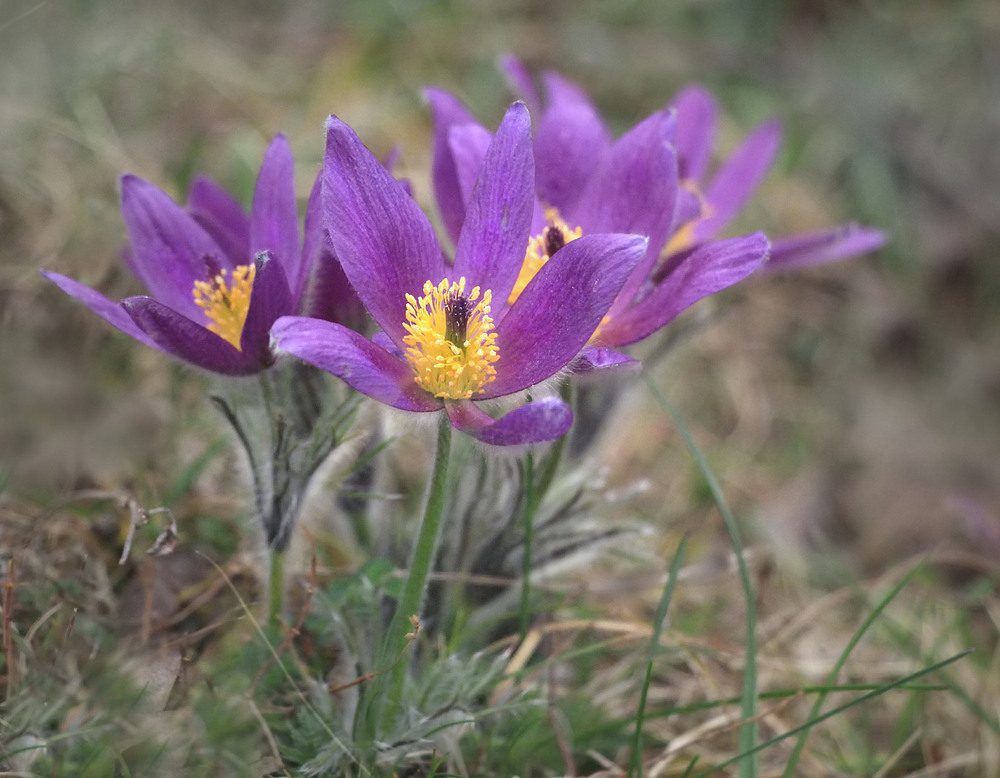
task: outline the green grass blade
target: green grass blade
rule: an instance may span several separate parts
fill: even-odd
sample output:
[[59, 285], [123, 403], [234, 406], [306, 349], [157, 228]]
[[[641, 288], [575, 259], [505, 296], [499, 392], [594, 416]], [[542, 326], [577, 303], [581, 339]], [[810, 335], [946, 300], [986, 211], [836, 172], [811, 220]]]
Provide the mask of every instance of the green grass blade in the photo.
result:
[[[827, 677], [826, 685], [832, 690], [840, 673], [849, 657], [864, 635], [889, 604], [893, 601], [923, 566], [922, 561], [908, 573], [879, 601], [853, 635], [841, 653]], [[801, 733], [783, 772], [784, 778], [789, 778], [795, 774], [795, 769], [803, 751], [811, 729], [805, 729]], [[808, 717], [809, 720], [816, 719], [829, 693], [824, 691], [817, 696]]]
[[[851, 701], [830, 710], [814, 719], [810, 720], [799, 726], [755, 746], [754, 751], [759, 752], [815, 726], [856, 706], [864, 704], [892, 690], [906, 686], [917, 679], [937, 671], [959, 660], [972, 653], [974, 649], [967, 649], [877, 689]], [[730, 759], [720, 763], [698, 774], [693, 778], [704, 778], [745, 758], [748, 754], [740, 753]]]
[[759, 762], [754, 756], [759, 750], [757, 746], [759, 726], [757, 722], [756, 635], [756, 599], [743, 552], [739, 529], [734, 516], [730, 510], [718, 482], [680, 415], [648, 375], [644, 373], [644, 379], [651, 393], [673, 422], [707, 484], [722, 517], [734, 549], [740, 580], [746, 603], [745, 658], [744, 682], [742, 693], [741, 715], [744, 722], [739, 732], [739, 748], [742, 755], [739, 770], [740, 778], [755, 778], [759, 773]]
[[662, 629], [686, 550], [688, 538], [683, 536], [670, 566], [666, 583], [654, 617], [653, 633], [650, 640], [645, 676], [641, 690], [632, 743], [632, 753], [629, 774], [630, 778], [635, 775], [641, 778], [643, 774], [642, 761], [642, 735], [648, 691], [652, 678], [654, 660], [658, 652]]

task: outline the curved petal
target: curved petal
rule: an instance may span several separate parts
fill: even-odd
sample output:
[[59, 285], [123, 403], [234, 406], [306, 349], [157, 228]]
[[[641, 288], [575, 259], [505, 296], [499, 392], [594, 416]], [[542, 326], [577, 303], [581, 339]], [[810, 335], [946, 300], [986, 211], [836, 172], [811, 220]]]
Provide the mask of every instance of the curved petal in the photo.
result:
[[294, 313], [295, 305], [290, 293], [283, 266], [267, 253], [261, 253], [256, 260], [256, 269], [249, 307], [241, 335], [241, 350], [243, 354], [254, 357], [261, 366], [273, 364], [273, 357], [270, 347], [270, 329], [278, 317]]
[[769, 244], [762, 232], [750, 236], [718, 241], [700, 246], [681, 259], [666, 277], [643, 300], [602, 327], [598, 340], [600, 345], [615, 347], [625, 346], [643, 339], [668, 323], [684, 310], [699, 300], [736, 283], [750, 275], [768, 258]]
[[698, 85], [688, 85], [681, 90], [671, 104], [677, 115], [677, 145], [679, 173], [681, 179], [697, 182], [703, 178], [710, 162], [715, 136], [715, 128], [717, 109], [715, 100], [709, 91]]
[[575, 85], [554, 73], [545, 73], [544, 80], [548, 96], [548, 105], [540, 120], [535, 139], [536, 187], [540, 198], [548, 205], [556, 207], [564, 214], [571, 213], [597, 160], [601, 159], [609, 144], [609, 137], [603, 122], [584, 92]]
[[631, 233], [648, 236], [649, 244], [645, 257], [636, 267], [619, 296], [622, 306], [632, 299], [649, 275], [663, 248], [671, 231], [678, 199], [677, 157], [672, 142], [676, 121], [670, 110], [655, 113], [629, 131], [612, 146], [601, 161], [583, 193], [578, 211], [578, 224], [588, 233]]
[[227, 375], [248, 375], [257, 372], [266, 367], [256, 359], [256, 355], [243, 353], [219, 336], [151, 297], [140, 296], [127, 298], [120, 303], [136, 324], [163, 350], [195, 366]]
[[439, 410], [443, 404], [418, 386], [408, 365], [359, 334], [335, 323], [305, 317], [287, 316], [277, 320], [271, 332], [278, 348], [338, 377], [360, 392], [383, 403], [406, 411], [425, 412]]
[[440, 245], [429, 222], [415, 202], [363, 144], [351, 128], [332, 115], [328, 122], [326, 155], [324, 164], [323, 205], [326, 225], [334, 250], [349, 280], [368, 310], [386, 333], [403, 350], [406, 293], [419, 295], [425, 281], [439, 282], [447, 273]]
[[570, 409], [560, 398], [548, 397], [527, 403], [507, 413], [499, 419], [494, 419], [470, 401], [447, 401], [445, 405], [451, 422], [454, 427], [474, 437], [482, 443], [497, 446], [524, 445], [553, 441], [568, 432], [572, 425], [573, 417]]
[[49, 271], [41, 271], [43, 276], [58, 286], [62, 291], [83, 303], [95, 313], [113, 326], [148, 346], [162, 350], [160, 345], [139, 328], [119, 303], [115, 302], [93, 289], [61, 274]]
[[618, 372], [633, 371], [641, 368], [641, 362], [615, 349], [587, 346], [580, 354], [572, 364], [571, 369], [574, 374], [582, 374], [613, 371]]
[[299, 283], [299, 293], [295, 294], [296, 284], [289, 280], [294, 299], [298, 302], [298, 312], [302, 312], [306, 305], [305, 295], [309, 290], [316, 267], [320, 257], [329, 248], [329, 241], [323, 221], [322, 204], [322, 174], [316, 177], [307, 202], [301, 261], [301, 277]]
[[245, 264], [251, 255], [249, 246], [250, 220], [240, 204], [215, 182], [209, 179], [199, 177], [194, 180], [189, 191], [187, 210], [192, 216], [209, 234], [230, 258], [231, 265]]
[[435, 88], [426, 88], [424, 92], [430, 104], [434, 120], [434, 131], [432, 173], [433, 188], [446, 230], [453, 241], [457, 242], [465, 216], [466, 197], [461, 190], [450, 143], [450, 132], [454, 126], [466, 124], [477, 124], [476, 119], [458, 98], [446, 91]]
[[772, 120], [764, 123], [753, 131], [717, 172], [705, 192], [705, 198], [711, 210], [711, 216], [695, 224], [695, 242], [702, 242], [718, 234], [738, 213], [760, 184], [775, 157], [781, 141], [781, 129], [778, 121]]
[[487, 386], [483, 399], [514, 393], [547, 379], [568, 365], [586, 344], [595, 331], [632, 270], [645, 252], [647, 239], [630, 235], [590, 235], [570, 242], [554, 254], [527, 286], [496, 327], [499, 358], [495, 364], [496, 379]]
[[509, 296], [523, 264], [535, 200], [533, 187], [534, 175], [529, 116], [525, 105], [519, 102], [513, 104], [507, 112], [486, 153], [481, 170], [471, 197], [456, 252], [454, 267], [455, 276], [465, 276], [471, 284], [490, 288], [499, 301]]
[[265, 251], [282, 264], [292, 292], [298, 295], [301, 291], [303, 280], [301, 276], [302, 267], [296, 198], [294, 186], [294, 160], [288, 143], [284, 136], [279, 134], [273, 139], [265, 153], [258, 176], [254, 193], [250, 219], [250, 243], [251, 257]]
[[850, 223], [835, 228], [778, 239], [772, 243], [770, 258], [760, 271], [766, 273], [775, 273], [817, 265], [874, 251], [883, 246], [888, 240], [886, 233], [880, 230]]
[[531, 113], [539, 113], [541, 106], [541, 102], [530, 73], [520, 60], [509, 53], [499, 56], [498, 65], [513, 92], [526, 103]]
[[195, 280], [205, 280], [220, 268], [233, 268], [232, 260], [194, 218], [157, 187], [135, 176], [127, 175], [122, 177], [122, 213], [131, 246], [130, 266], [152, 295], [177, 311], [192, 318], [201, 318], [201, 311], [195, 303], [192, 292]]
[[[477, 180], [482, 169], [484, 160], [493, 138], [490, 132], [479, 124], [468, 123], [452, 126], [449, 135], [449, 144], [454, 161], [456, 178], [463, 203], [463, 224], [466, 214], [465, 207], [469, 202]], [[453, 237], [457, 244], [458, 235]], [[459, 225], [459, 234], [462, 226]]]

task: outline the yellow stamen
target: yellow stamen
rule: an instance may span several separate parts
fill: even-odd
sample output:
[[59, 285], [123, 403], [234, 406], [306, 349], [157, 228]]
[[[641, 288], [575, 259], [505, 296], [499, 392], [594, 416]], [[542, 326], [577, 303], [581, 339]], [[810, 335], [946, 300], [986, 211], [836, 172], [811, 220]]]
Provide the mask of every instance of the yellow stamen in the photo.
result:
[[525, 288], [548, 260], [554, 251], [582, 235], [582, 228], [570, 228], [555, 208], [547, 208], [545, 213], [548, 224], [541, 234], [530, 237], [528, 246], [523, 264], [508, 301], [512, 305]]
[[209, 281], [195, 281], [193, 292], [194, 301], [204, 312], [209, 321], [207, 328], [240, 350], [243, 328], [248, 314], [253, 283], [256, 269], [255, 265], [241, 265], [233, 269], [231, 281], [227, 277], [227, 269], [223, 269]]
[[480, 299], [480, 287], [475, 287], [466, 295], [465, 278], [461, 277], [457, 283], [443, 279], [436, 287], [429, 280], [424, 284], [423, 295], [418, 299], [410, 294], [406, 295], [406, 321], [403, 325], [408, 333], [402, 340], [409, 346], [405, 355], [418, 385], [435, 396], [448, 399], [469, 399], [495, 378], [496, 372], [493, 365], [499, 357], [490, 309], [492, 292], [486, 289]]
[[705, 198], [696, 182], [689, 179], [681, 180], [681, 186], [694, 194], [698, 199], [700, 210], [697, 216], [684, 223], [677, 228], [660, 255], [666, 257], [686, 250], [694, 246], [696, 238], [694, 229], [697, 224], [714, 215], [715, 211]]

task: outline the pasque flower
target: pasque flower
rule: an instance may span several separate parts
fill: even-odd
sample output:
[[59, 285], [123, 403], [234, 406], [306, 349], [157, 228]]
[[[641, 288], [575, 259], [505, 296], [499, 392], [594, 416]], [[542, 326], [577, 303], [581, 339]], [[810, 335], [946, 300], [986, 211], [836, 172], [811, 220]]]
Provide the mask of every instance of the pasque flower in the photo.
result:
[[448, 262], [430, 223], [406, 190], [390, 176], [348, 126], [334, 116], [329, 119], [324, 174], [323, 206], [330, 239], [351, 284], [382, 331], [371, 340], [339, 324], [302, 317], [282, 317], [271, 331], [280, 348], [336, 375], [356, 389], [392, 407], [413, 412], [446, 411], [454, 426], [491, 445], [509, 445], [551, 440], [567, 432], [572, 420], [569, 408], [553, 396], [524, 403], [495, 420], [479, 403], [521, 393], [563, 371], [585, 346], [646, 248], [645, 238], [629, 235], [591, 234], [564, 246], [524, 287], [515, 300], [511, 298], [525, 259], [534, 205], [534, 175], [529, 116], [525, 105], [516, 102], [508, 111], [495, 135], [487, 141], [456, 237], [455, 262]]
[[301, 312], [347, 320], [357, 319], [358, 306], [328, 243], [319, 216], [319, 185], [315, 185], [307, 210], [304, 241], [300, 240], [293, 176], [293, 158], [286, 139], [279, 135], [269, 144], [259, 174], [249, 215], [221, 187], [206, 179], [196, 179], [184, 209], [153, 184], [130, 174], [121, 180], [122, 213], [130, 243], [124, 259], [150, 294], [114, 302], [95, 290], [56, 272], [42, 274], [117, 328], [144, 343], [201, 368], [227, 375], [254, 374], [273, 364], [269, 328], [280, 315]]
[[[614, 141], [584, 91], [556, 73], [543, 74], [547, 100], [542, 103], [526, 70], [510, 57], [503, 64], [516, 89], [541, 116], [535, 137], [537, 207], [533, 228], [540, 245], [547, 240], [555, 246], [591, 231], [630, 231], [650, 236], [649, 248], [591, 340], [593, 346], [621, 347], [647, 337], [696, 301], [740, 281], [763, 266], [793, 267], [872, 249], [882, 241], [882, 233], [852, 226], [778, 242], [773, 248], [761, 233], [727, 240], [714, 239], [753, 192], [773, 158], [778, 138], [777, 124], [769, 123], [758, 129], [705, 186], [703, 182], [712, 149], [715, 105], [704, 90], [686, 90], [673, 105], [658, 111]], [[442, 90], [427, 90], [435, 117], [433, 181], [444, 223], [454, 237], [464, 218], [470, 179], [481, 158], [486, 132], [457, 98]], [[624, 357], [593, 347], [586, 352], [591, 367], [620, 364]]]

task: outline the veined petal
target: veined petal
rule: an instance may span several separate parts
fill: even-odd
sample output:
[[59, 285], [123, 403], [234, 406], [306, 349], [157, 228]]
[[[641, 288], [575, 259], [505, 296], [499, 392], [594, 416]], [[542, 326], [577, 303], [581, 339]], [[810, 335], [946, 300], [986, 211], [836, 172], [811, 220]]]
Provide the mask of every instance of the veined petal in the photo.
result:
[[850, 223], [834, 228], [777, 239], [772, 244], [770, 258], [760, 271], [766, 273], [775, 273], [802, 268], [851, 257], [877, 250], [887, 242], [887, 234], [880, 230]]
[[[454, 161], [456, 178], [463, 203], [463, 224], [465, 217], [465, 204], [468, 204], [483, 165], [484, 160], [493, 138], [492, 134], [484, 127], [478, 124], [469, 123], [453, 126], [449, 134], [449, 144]], [[458, 235], [454, 238], [457, 244]]]
[[564, 214], [571, 214], [587, 181], [609, 144], [609, 136], [601, 118], [583, 91], [557, 74], [549, 72], [544, 77], [548, 98], [548, 104], [540, 119], [535, 140], [536, 187], [540, 198], [548, 205], [556, 207]]
[[781, 128], [777, 121], [772, 120], [761, 125], [752, 132], [717, 172], [705, 192], [705, 198], [712, 212], [712, 216], [694, 224], [694, 239], [696, 243], [709, 239], [719, 233], [738, 213], [760, 184], [775, 157], [781, 141]]
[[710, 162], [715, 136], [715, 128], [717, 108], [715, 100], [709, 91], [697, 85], [691, 85], [682, 89], [671, 104], [677, 114], [677, 148], [680, 179], [698, 182], [703, 178]]
[[761, 232], [750, 236], [718, 241], [703, 245], [681, 258], [666, 277], [640, 302], [602, 326], [599, 338], [600, 345], [616, 347], [625, 346], [643, 339], [668, 323], [680, 313], [699, 300], [736, 283], [750, 275], [768, 258], [769, 243]]
[[406, 294], [419, 294], [426, 280], [436, 281], [446, 276], [446, 267], [439, 244], [430, 223], [414, 201], [362, 143], [352, 129], [332, 115], [328, 122], [326, 157], [324, 165], [323, 211], [333, 248], [349, 280], [370, 313], [400, 349], [404, 350]]
[[483, 443], [496, 446], [525, 445], [551, 441], [561, 437], [571, 428], [573, 419], [571, 410], [561, 399], [548, 397], [527, 403], [507, 413], [499, 419], [494, 419], [470, 401], [447, 401], [445, 405], [451, 422], [456, 428], [474, 437]]
[[200, 177], [195, 179], [190, 188], [187, 209], [192, 216], [209, 234], [230, 258], [229, 267], [245, 263], [250, 256], [249, 242], [250, 224], [249, 218], [241, 206], [231, 195], [210, 179]]
[[221, 337], [151, 297], [140, 296], [127, 298], [120, 303], [135, 322], [160, 348], [184, 361], [207, 370], [229, 375], [246, 375], [254, 373], [264, 368], [254, 354], [241, 352]]
[[497, 344], [499, 358], [495, 365], [497, 378], [485, 387], [483, 398], [497, 397], [525, 389], [550, 377], [568, 365], [592, 336], [632, 270], [646, 251], [646, 238], [629, 235], [586, 235], [567, 244], [553, 255], [527, 286], [497, 325]]
[[530, 73], [520, 60], [510, 54], [504, 54], [498, 59], [498, 64], [512, 91], [526, 103], [531, 113], [539, 113], [541, 108], [541, 102]]
[[505, 300], [512, 290], [523, 263], [534, 204], [534, 168], [532, 154], [530, 118], [525, 105], [519, 102], [513, 104], [507, 112], [487, 151], [466, 212], [466, 217], [456, 250], [454, 276], [466, 278], [470, 285], [490, 288], [497, 299]]
[[42, 275], [55, 284], [64, 292], [83, 303], [95, 313], [113, 326], [148, 346], [162, 350], [160, 345], [135, 324], [131, 317], [120, 305], [93, 289], [61, 274], [49, 271], [42, 271]]
[[122, 212], [131, 247], [130, 266], [152, 295], [168, 306], [193, 319], [202, 319], [201, 311], [195, 303], [192, 292], [195, 280], [205, 280], [209, 275], [206, 262], [215, 263], [215, 267], [233, 269], [233, 261], [189, 213], [183, 209], [157, 187], [135, 176], [127, 175], [122, 178]]
[[408, 365], [356, 332], [335, 323], [305, 317], [287, 316], [279, 319], [270, 331], [280, 350], [292, 354], [316, 367], [339, 377], [355, 389], [385, 404], [407, 411], [425, 412], [439, 410], [442, 404], [418, 386]]
[[255, 261], [256, 268], [250, 302], [241, 337], [241, 353], [254, 357], [260, 365], [265, 366], [273, 362], [270, 346], [270, 328], [278, 317], [295, 312], [295, 302], [292, 297], [282, 264], [265, 252], [258, 255]]
[[256, 184], [250, 218], [250, 245], [251, 257], [266, 251], [284, 266], [286, 275], [292, 291], [297, 295], [301, 292], [301, 250], [298, 226], [298, 218], [294, 185], [294, 160], [288, 143], [284, 136], [279, 134], [273, 139], [265, 153]]
[[615, 143], [604, 156], [584, 191], [575, 221], [588, 233], [631, 233], [648, 236], [649, 242], [647, 252], [626, 283], [619, 298], [622, 307], [632, 299], [649, 274], [667, 240], [672, 228], [678, 195], [677, 158], [672, 142], [676, 119], [671, 111], [665, 110], [655, 113], [634, 127]]
[[461, 190], [451, 146], [450, 135], [453, 127], [466, 124], [478, 124], [475, 118], [458, 98], [446, 91], [434, 88], [427, 88], [424, 93], [430, 103], [434, 119], [434, 130], [432, 176], [434, 191], [446, 230], [453, 241], [457, 242], [465, 216], [467, 197]]

